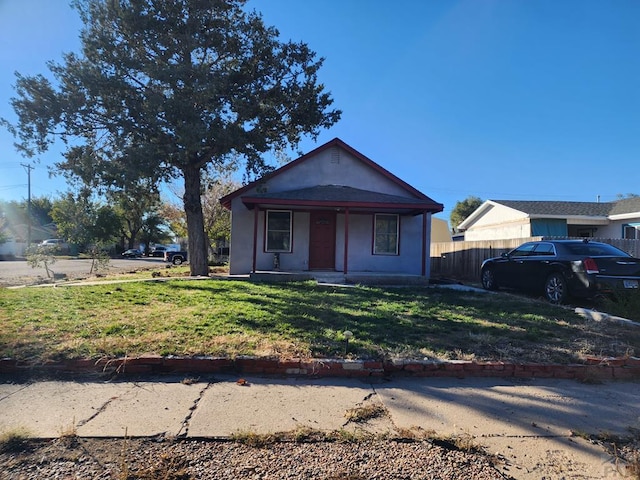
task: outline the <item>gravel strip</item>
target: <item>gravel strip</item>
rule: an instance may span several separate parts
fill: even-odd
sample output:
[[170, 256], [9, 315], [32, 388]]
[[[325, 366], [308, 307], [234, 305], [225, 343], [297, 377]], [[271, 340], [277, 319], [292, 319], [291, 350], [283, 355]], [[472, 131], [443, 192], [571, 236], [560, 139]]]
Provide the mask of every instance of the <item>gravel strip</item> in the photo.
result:
[[49, 441], [29, 441], [13, 451], [0, 453], [0, 478], [9, 480], [36, 479], [204, 479], [301, 479], [346, 480], [382, 479], [386, 480], [437, 479], [509, 479], [485, 455], [443, 448], [426, 441], [403, 442], [393, 441], [380, 441], [349, 443], [326, 442], [310, 443], [275, 443], [260, 447], [253, 447], [235, 442], [197, 441], [158, 441], [147, 439], [107, 439], [62, 438]]

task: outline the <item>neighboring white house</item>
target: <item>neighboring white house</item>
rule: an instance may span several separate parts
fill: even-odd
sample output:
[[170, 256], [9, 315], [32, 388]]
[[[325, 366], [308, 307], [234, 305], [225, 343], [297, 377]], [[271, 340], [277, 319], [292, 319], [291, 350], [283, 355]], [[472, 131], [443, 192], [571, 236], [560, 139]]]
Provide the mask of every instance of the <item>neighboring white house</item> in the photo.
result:
[[30, 231], [28, 226], [24, 224], [16, 225], [4, 225], [3, 233], [7, 239], [4, 243], [0, 244], [0, 259], [7, 259], [24, 256], [28, 246], [26, 239], [30, 236], [32, 244], [39, 243], [46, 238], [55, 238], [55, 228], [52, 228], [52, 225], [38, 226], [31, 226]]
[[336, 138], [254, 182], [222, 198], [221, 203], [232, 212], [230, 256], [230, 274], [242, 274], [278, 269], [292, 272], [319, 271], [400, 273], [428, 277], [430, 268], [430, 245], [432, 214], [443, 211], [443, 206], [400, 179], [342, 141]]
[[464, 233], [466, 241], [524, 238], [539, 236], [574, 237], [586, 237], [640, 239], [640, 197], [633, 197], [613, 202], [520, 201], [506, 200], [487, 200], [462, 222], [458, 227]]

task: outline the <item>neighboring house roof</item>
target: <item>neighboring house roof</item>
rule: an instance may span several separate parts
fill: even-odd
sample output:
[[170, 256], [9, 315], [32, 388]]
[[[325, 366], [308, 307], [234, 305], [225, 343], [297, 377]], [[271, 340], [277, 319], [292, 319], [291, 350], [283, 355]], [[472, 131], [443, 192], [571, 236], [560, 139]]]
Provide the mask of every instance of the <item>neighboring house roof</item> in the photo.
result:
[[523, 201], [501, 200], [491, 200], [492, 202], [506, 206], [530, 215], [536, 215], [575, 216], [606, 216], [612, 208], [612, 203], [586, 202], [556, 201]]
[[640, 197], [633, 197], [612, 202], [582, 202], [560, 201], [529, 201], [507, 200], [487, 200], [457, 227], [463, 230], [471, 225], [489, 209], [498, 205], [504, 206], [521, 212], [531, 218], [562, 218], [589, 217], [598, 218], [603, 220], [611, 218], [640, 217]]
[[[38, 242], [50, 238], [55, 238], [55, 229], [51, 228], [48, 226], [39, 226], [31, 225], [31, 242]], [[7, 225], [5, 230], [12, 239], [19, 242], [26, 242], [29, 227], [25, 224], [19, 224], [17, 225]]]
[[613, 206], [609, 214], [611, 216], [629, 214], [637, 214], [637, 216], [640, 216], [640, 197], [629, 197], [631, 198], [622, 199], [616, 202], [613, 202]]
[[242, 199], [247, 206], [252, 206], [258, 203], [262, 204], [269, 200], [289, 201], [299, 205], [303, 202], [329, 202], [320, 204], [320, 206], [327, 206], [333, 202], [345, 202], [362, 203], [373, 205], [381, 203], [386, 204], [395, 204], [410, 203], [410, 208], [419, 208], [435, 213], [443, 211], [443, 206], [388, 171], [338, 138], [334, 139], [276, 170], [220, 199], [220, 203], [230, 210], [232, 200], [246, 193], [266, 181], [292, 168], [327, 149], [338, 147], [343, 149], [368, 166], [404, 189], [410, 197], [397, 197], [364, 190], [347, 187], [327, 186], [321, 186], [286, 192], [274, 192], [275, 197], [270, 197], [266, 194], [256, 194]]

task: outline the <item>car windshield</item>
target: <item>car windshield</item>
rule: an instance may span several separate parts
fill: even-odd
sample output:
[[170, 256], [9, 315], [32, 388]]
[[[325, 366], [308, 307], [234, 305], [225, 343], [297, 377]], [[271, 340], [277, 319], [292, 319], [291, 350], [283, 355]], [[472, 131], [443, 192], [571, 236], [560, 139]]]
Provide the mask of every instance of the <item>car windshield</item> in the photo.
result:
[[606, 256], [620, 256], [629, 257], [630, 255], [623, 251], [611, 245], [607, 244], [582, 243], [580, 244], [567, 244], [566, 247], [569, 252], [574, 255], [589, 257]]

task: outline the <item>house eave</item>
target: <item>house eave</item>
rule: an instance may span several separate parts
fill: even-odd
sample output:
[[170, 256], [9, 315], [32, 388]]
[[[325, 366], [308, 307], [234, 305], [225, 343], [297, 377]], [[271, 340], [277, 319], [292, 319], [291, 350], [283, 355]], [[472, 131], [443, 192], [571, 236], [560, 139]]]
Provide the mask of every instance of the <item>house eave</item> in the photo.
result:
[[627, 220], [636, 219], [640, 218], [640, 212], [631, 212], [633, 213], [629, 213], [621, 214], [611, 215], [608, 217], [610, 221]]
[[243, 204], [251, 210], [257, 207], [264, 209], [275, 208], [283, 208], [307, 210], [316, 209], [325, 209], [341, 211], [348, 209], [353, 212], [362, 211], [362, 212], [387, 211], [402, 214], [414, 215], [422, 213], [437, 213], [442, 211], [444, 207], [440, 204], [410, 203], [362, 202], [352, 201], [336, 201], [332, 200], [324, 201], [317, 200], [283, 199], [267, 199], [260, 197], [248, 197], [242, 197]]

